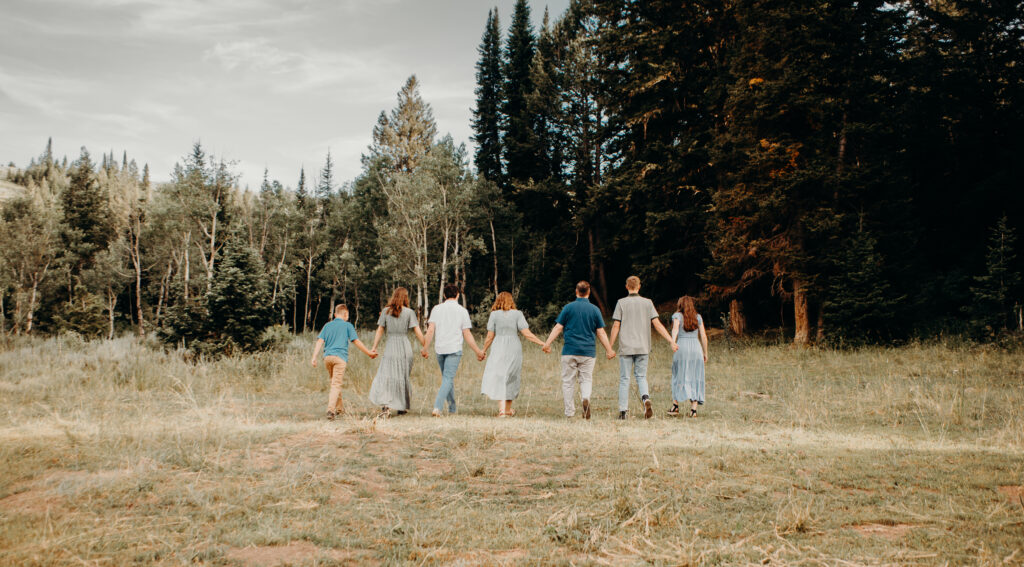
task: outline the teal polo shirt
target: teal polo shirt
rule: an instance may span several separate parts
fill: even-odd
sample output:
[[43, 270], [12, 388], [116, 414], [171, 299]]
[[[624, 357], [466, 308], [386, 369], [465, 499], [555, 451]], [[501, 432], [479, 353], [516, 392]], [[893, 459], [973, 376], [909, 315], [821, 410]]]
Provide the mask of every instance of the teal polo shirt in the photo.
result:
[[600, 310], [586, 298], [578, 298], [574, 301], [566, 305], [557, 317], [556, 322], [564, 327], [564, 344], [561, 354], [565, 356], [577, 356], [596, 357], [596, 330], [605, 327], [604, 320]]
[[325, 324], [320, 333], [318, 338], [325, 341], [324, 356], [337, 356], [347, 362], [350, 342], [359, 339], [353, 325], [343, 319], [337, 318]]

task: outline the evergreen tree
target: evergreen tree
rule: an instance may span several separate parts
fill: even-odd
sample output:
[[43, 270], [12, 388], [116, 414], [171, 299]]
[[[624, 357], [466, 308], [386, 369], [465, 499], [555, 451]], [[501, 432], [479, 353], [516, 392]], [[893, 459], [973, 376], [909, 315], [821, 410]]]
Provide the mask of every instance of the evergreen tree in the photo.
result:
[[239, 233], [229, 239], [222, 258], [217, 267], [213, 285], [207, 297], [207, 309], [209, 316], [209, 325], [219, 343], [247, 351], [258, 349], [263, 331], [273, 324], [274, 316], [270, 282], [264, 265], [257, 252], [248, 246]]
[[321, 169], [316, 190], [316, 195], [318, 199], [325, 200], [331, 197], [334, 193], [336, 182], [334, 178], [334, 163], [329, 148], [328, 150], [324, 167]]
[[411, 75], [398, 94], [398, 104], [389, 115], [383, 110], [373, 131], [373, 143], [370, 148], [371, 158], [378, 158], [383, 160], [387, 168], [396, 172], [411, 172], [417, 167], [429, 150], [437, 134], [436, 126], [430, 105], [424, 102], [419, 92], [419, 83], [415, 75]]
[[502, 150], [501, 133], [503, 94], [503, 84], [501, 50], [501, 35], [498, 12], [495, 7], [489, 13], [481, 44], [478, 50], [480, 58], [476, 66], [476, 105], [473, 116], [474, 141], [476, 141], [475, 162], [478, 173], [486, 179], [497, 182], [502, 178]]
[[969, 324], [971, 331], [976, 337], [990, 339], [1020, 324], [1018, 319], [1022, 301], [1020, 295], [1021, 275], [1015, 269], [1015, 250], [1016, 236], [1008, 221], [1007, 215], [1003, 215], [992, 229], [986, 256], [986, 274], [974, 277], [974, 285], [970, 287], [973, 302], [965, 309], [970, 317]]
[[62, 195], [63, 215], [63, 224], [62, 239], [66, 247], [65, 258], [69, 264], [72, 276], [77, 276], [82, 270], [90, 265], [93, 257], [97, 252], [105, 248], [111, 237], [110, 209], [107, 191], [97, 180], [89, 152], [83, 147], [79, 158], [75, 163], [71, 172], [69, 185]]
[[886, 277], [881, 256], [876, 250], [875, 240], [865, 231], [859, 231], [836, 248], [842, 251], [835, 267], [835, 276], [829, 279], [824, 295], [825, 299], [822, 305], [824, 326], [828, 331], [829, 343], [849, 346], [889, 340], [898, 333], [899, 318], [893, 314], [906, 297], [895, 296]]
[[530, 18], [530, 10], [527, 0], [517, 0], [508, 34], [505, 51], [504, 116], [505, 121], [503, 141], [506, 170], [509, 183], [525, 182], [531, 179], [540, 180], [545, 177], [536, 163], [536, 139], [531, 127], [532, 122], [527, 99], [533, 88], [531, 70], [536, 48], [536, 40]]

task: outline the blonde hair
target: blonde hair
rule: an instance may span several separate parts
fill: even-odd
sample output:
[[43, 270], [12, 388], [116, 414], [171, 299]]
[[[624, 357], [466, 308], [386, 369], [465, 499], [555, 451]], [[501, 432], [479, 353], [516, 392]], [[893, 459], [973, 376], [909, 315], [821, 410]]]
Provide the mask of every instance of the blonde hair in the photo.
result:
[[342, 303], [341, 304], [337, 304], [334, 309], [334, 313], [335, 317], [339, 317], [342, 312], [347, 312], [348, 308], [346, 304]]
[[491, 309], [493, 311], [500, 310], [504, 311], [516, 309], [516, 305], [513, 297], [511, 293], [505, 291], [500, 293], [499, 293], [494, 302]]
[[641, 284], [640, 279], [636, 276], [629, 276], [626, 281], [626, 286], [627, 290], [631, 291], [635, 291], [639, 289]]

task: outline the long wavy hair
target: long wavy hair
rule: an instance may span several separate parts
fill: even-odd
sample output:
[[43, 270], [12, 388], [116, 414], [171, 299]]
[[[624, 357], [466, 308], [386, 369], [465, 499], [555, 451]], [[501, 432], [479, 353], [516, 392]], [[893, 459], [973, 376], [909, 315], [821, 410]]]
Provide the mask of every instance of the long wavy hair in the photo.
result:
[[493, 311], [500, 310], [504, 311], [517, 309], [513, 296], [510, 292], [505, 291], [500, 293], [499, 293], [494, 302], [491, 309]]
[[397, 287], [394, 291], [384, 310], [390, 315], [396, 317], [400, 315], [403, 308], [407, 308], [409, 305], [409, 299], [408, 290], [403, 287]]
[[692, 332], [698, 328], [697, 313], [694, 304], [694, 299], [690, 296], [683, 296], [678, 300], [677, 307], [677, 311], [682, 313], [683, 318], [682, 325], [682, 329], [687, 332]]

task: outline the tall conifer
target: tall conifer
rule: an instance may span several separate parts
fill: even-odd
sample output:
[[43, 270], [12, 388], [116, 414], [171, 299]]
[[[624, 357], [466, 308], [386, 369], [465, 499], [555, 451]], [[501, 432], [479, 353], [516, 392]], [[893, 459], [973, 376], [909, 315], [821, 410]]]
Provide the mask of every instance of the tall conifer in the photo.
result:
[[493, 8], [489, 13], [481, 44], [478, 50], [480, 58], [476, 66], [476, 74], [477, 86], [475, 92], [477, 97], [473, 120], [474, 138], [476, 145], [474, 160], [479, 174], [489, 180], [498, 182], [502, 175], [502, 154], [501, 131], [503, 95], [502, 61], [501, 56], [501, 33], [497, 8]]

